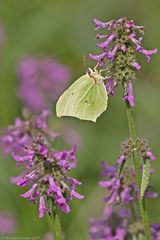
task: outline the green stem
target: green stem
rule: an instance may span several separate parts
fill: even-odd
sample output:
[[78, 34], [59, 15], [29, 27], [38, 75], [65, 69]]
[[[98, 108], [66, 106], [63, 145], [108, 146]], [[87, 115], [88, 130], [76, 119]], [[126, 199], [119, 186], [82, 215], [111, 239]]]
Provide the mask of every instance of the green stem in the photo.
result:
[[[150, 230], [148, 217], [145, 200], [143, 197], [143, 200], [140, 196], [141, 182], [140, 165], [140, 160], [138, 155], [136, 151], [136, 147], [135, 145], [135, 150], [133, 154], [133, 160], [135, 171], [137, 187], [138, 187], [138, 196], [140, 211], [143, 224], [144, 228], [145, 236], [146, 236], [146, 240], [151, 240]], [[130, 135], [134, 141], [136, 138], [136, 132], [135, 125], [132, 113], [132, 110], [129, 104], [129, 103], [126, 102], [127, 119], [128, 121]]]
[[59, 213], [57, 207], [56, 208], [53, 213], [54, 228], [54, 239], [57, 240], [62, 240], [63, 238], [62, 233], [61, 224], [59, 216]]
[[61, 224], [60, 222], [58, 210], [56, 207], [53, 207], [53, 211], [51, 215], [46, 214], [48, 224], [49, 228], [49, 231], [53, 233], [54, 235], [54, 240], [61, 240], [63, 239], [62, 234]]

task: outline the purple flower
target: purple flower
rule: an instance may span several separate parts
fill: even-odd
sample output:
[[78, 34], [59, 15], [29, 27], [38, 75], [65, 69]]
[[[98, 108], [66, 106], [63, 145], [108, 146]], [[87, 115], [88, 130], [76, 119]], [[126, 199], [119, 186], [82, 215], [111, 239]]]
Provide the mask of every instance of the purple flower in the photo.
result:
[[137, 49], [137, 51], [145, 55], [146, 57], [148, 62], [149, 62], [152, 54], [156, 54], [158, 51], [158, 49], [148, 50], [143, 49], [145, 48], [141, 48]]
[[107, 56], [107, 54], [105, 51], [104, 53], [97, 55], [93, 54], [89, 54], [89, 57], [93, 59], [94, 60], [98, 61], [99, 66], [103, 66], [105, 57]]
[[119, 159], [118, 158], [117, 162], [120, 166], [126, 159], [124, 155], [121, 155]]
[[37, 195], [38, 197], [38, 191], [37, 193], [36, 189], [38, 186], [38, 184], [35, 184], [31, 187], [32, 188], [25, 193], [20, 195], [22, 196], [20, 197], [27, 198], [33, 201], [33, 202], [36, 201]]
[[124, 54], [126, 52], [126, 48], [125, 44], [122, 44], [121, 49]]
[[116, 54], [119, 48], [119, 46], [118, 45], [114, 45], [116, 46], [112, 49], [113, 50], [108, 52], [107, 57], [109, 60], [113, 61]]
[[135, 107], [135, 102], [133, 92], [133, 87], [131, 82], [129, 82], [128, 85], [128, 94], [122, 98], [125, 99], [127, 102], [128, 100], [128, 102], [132, 108]]
[[55, 59], [48, 58], [40, 59], [32, 57], [28, 57], [23, 60], [18, 67], [18, 70], [17, 70], [20, 82], [19, 81], [18, 95], [20, 99], [24, 102], [25, 106], [29, 107], [32, 111], [42, 111], [43, 109], [50, 108], [50, 103], [57, 100], [67, 86], [71, 77], [71, 73], [70, 69], [66, 66], [60, 63]]
[[48, 210], [45, 206], [45, 201], [44, 196], [42, 196], [40, 197], [39, 210], [39, 218], [43, 218], [45, 212], [48, 212]]
[[104, 42], [100, 43], [97, 43], [97, 46], [101, 48], [106, 48], [108, 45], [109, 44], [112, 42], [115, 37], [115, 35], [113, 32], [111, 35], [107, 37], [107, 38]]
[[114, 81], [113, 77], [110, 77], [106, 83], [105, 87], [106, 85], [107, 94], [110, 95], [108, 94], [114, 95], [114, 88], [115, 88], [117, 84], [115, 80]]
[[151, 160], [156, 160], [156, 158], [151, 151], [147, 151], [146, 156]]
[[96, 25], [96, 29], [106, 28], [106, 23], [103, 22], [96, 18], [93, 19], [93, 20]]
[[138, 38], [137, 40], [136, 38], [136, 34], [134, 31], [132, 34], [128, 35], [128, 39], [132, 41], [136, 46], [136, 48], [137, 48], [141, 47], [141, 43]]
[[135, 62], [131, 65], [137, 70], [140, 70], [141, 69], [141, 65], [137, 62]]

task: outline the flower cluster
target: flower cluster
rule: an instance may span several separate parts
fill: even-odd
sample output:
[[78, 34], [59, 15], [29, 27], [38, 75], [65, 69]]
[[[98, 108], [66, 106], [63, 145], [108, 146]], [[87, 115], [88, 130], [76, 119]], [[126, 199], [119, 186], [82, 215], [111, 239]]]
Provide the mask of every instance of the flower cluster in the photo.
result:
[[71, 169], [76, 167], [77, 163], [75, 156], [76, 146], [75, 146], [69, 151], [65, 150], [61, 151], [56, 151], [52, 145], [53, 141], [59, 134], [50, 130], [48, 126], [47, 119], [51, 113], [47, 110], [43, 110], [39, 116], [34, 115], [33, 116], [29, 110], [25, 110], [23, 114], [25, 119], [17, 118], [14, 125], [7, 128], [0, 139], [1, 145], [6, 152], [12, 155], [17, 164], [17, 167], [24, 166], [24, 171], [17, 177], [13, 177], [11, 181], [21, 187], [29, 186], [30, 188], [27, 192], [20, 195], [24, 198], [26, 198], [35, 203], [39, 203], [39, 217], [42, 218], [45, 212], [52, 213], [55, 206], [58, 206], [63, 212], [67, 213], [71, 210], [68, 204], [73, 198], [83, 199], [83, 196], [76, 192], [75, 187], [82, 184], [79, 181], [68, 176], [68, 173]]
[[57, 205], [63, 212], [68, 213], [70, 209], [68, 202], [74, 198], [82, 199], [84, 197], [76, 192], [75, 189], [76, 185], [81, 185], [81, 183], [75, 179], [68, 176], [68, 171], [75, 167], [76, 167], [76, 159], [74, 155], [77, 147], [75, 147], [69, 151], [64, 150], [60, 152], [55, 151], [48, 142], [44, 139], [42, 135], [39, 135], [33, 142], [31, 147], [24, 146], [25, 155], [21, 156], [13, 153], [12, 156], [17, 161], [19, 166], [25, 165], [25, 171], [18, 177], [12, 178], [12, 182], [16, 183], [17, 185], [22, 187], [26, 186], [30, 186], [30, 189], [25, 193], [20, 195], [24, 198], [27, 198], [35, 203], [39, 202], [39, 217], [42, 218], [45, 212], [52, 213], [52, 208], [49, 206]]
[[0, 137], [0, 143], [1, 149], [3, 149], [5, 153], [11, 153], [13, 152], [21, 154], [23, 153], [23, 145], [29, 145], [32, 143], [32, 139], [37, 133], [41, 133], [45, 135], [47, 137], [53, 140], [60, 135], [59, 134], [59, 133], [54, 132], [49, 129], [47, 124], [47, 120], [51, 113], [49, 110], [43, 110], [41, 114], [38, 116], [31, 114], [31, 112], [27, 109], [26, 108], [23, 112], [23, 118], [18, 117], [15, 121], [14, 125], [12, 125], [3, 130], [1, 131], [3, 131]]
[[66, 66], [62, 64], [60, 64], [57, 60], [49, 58], [39, 59], [32, 57], [28, 57], [22, 61], [18, 69], [18, 74], [20, 82], [18, 91], [18, 95], [20, 99], [24, 102], [25, 106], [29, 108], [34, 111], [41, 111], [46, 108], [50, 108], [50, 104], [58, 98], [62, 93], [68, 84], [71, 77], [71, 73], [70, 69]]
[[[101, 177], [106, 178], [99, 182], [100, 187], [106, 188], [107, 192], [107, 196], [103, 199], [106, 204], [103, 213], [103, 218], [100, 220], [92, 219], [90, 223], [90, 240], [98, 239], [101, 240], [125, 240], [132, 239], [134, 236], [137, 240], [142, 235], [144, 235], [143, 225], [141, 221], [141, 218], [137, 210], [138, 200], [138, 189], [135, 178], [135, 170], [128, 160], [132, 157], [134, 150], [145, 160], [147, 158], [150, 160], [155, 160], [154, 156], [150, 149], [146, 140], [142, 138], [138, 138], [133, 141], [132, 138], [130, 138], [123, 141], [121, 149], [122, 152], [115, 166], [109, 166], [106, 162], [102, 161], [102, 168]], [[157, 194], [148, 184], [148, 186], [144, 194], [145, 198], [157, 198]], [[154, 240], [158, 240], [159, 229], [159, 225], [150, 225], [151, 233]], [[150, 172], [153, 173], [153, 169], [150, 169]]]
[[114, 94], [114, 89], [118, 83], [121, 83], [123, 87], [123, 99], [129, 103], [131, 107], [135, 107], [135, 103], [133, 93], [133, 82], [136, 78], [135, 74], [135, 70], [137, 71], [141, 69], [141, 65], [137, 62], [136, 57], [136, 53], [140, 53], [146, 56], [148, 62], [150, 61], [151, 55], [157, 53], [157, 49], [149, 50], [144, 49], [142, 45], [142, 36], [141, 36], [144, 32], [144, 27], [135, 25], [134, 20], [127, 20], [126, 18], [122, 18], [117, 20], [112, 20], [108, 22], [103, 22], [95, 18], [94, 22], [96, 26], [96, 30], [100, 30], [107, 31], [107, 34], [97, 35], [97, 39], [106, 39], [102, 42], [96, 45], [102, 49], [102, 53], [98, 55], [91, 54], [89, 55], [92, 59], [97, 61], [99, 67], [106, 69], [104, 65], [106, 59], [108, 62], [108, 70], [110, 76], [106, 84], [106, 87], [108, 94]]
[[135, 151], [142, 157], [144, 161], [148, 158], [150, 160], [154, 160], [156, 159], [151, 150], [149, 147], [147, 140], [143, 138], [137, 138], [133, 140], [132, 138], [129, 138], [124, 141], [123, 142], [121, 146], [121, 155], [117, 161], [120, 164], [127, 159], [131, 159], [133, 155], [134, 151]]
[[[108, 194], [106, 198], [104, 199], [107, 204], [108, 208], [108, 205], [113, 206], [117, 204], [127, 204], [131, 203], [129, 202], [138, 199], [138, 192], [137, 185], [135, 179], [135, 172], [133, 168], [134, 167], [126, 166], [122, 167], [121, 162], [118, 161], [116, 165], [112, 167], [108, 166], [105, 162], [102, 162], [103, 170], [101, 174], [101, 176], [106, 178], [107, 176], [107, 180], [101, 181], [99, 183], [100, 187], [103, 187], [107, 189], [109, 194]], [[151, 191], [149, 187], [145, 193], [145, 196], [148, 197], [153, 198], [157, 197], [157, 193]]]

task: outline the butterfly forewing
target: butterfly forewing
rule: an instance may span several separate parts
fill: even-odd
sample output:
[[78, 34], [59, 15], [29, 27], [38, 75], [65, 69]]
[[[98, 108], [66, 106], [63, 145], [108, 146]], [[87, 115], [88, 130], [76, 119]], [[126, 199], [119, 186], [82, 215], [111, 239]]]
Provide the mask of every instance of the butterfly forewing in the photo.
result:
[[81, 77], [70, 86], [63, 94], [59, 99], [57, 103], [56, 109], [58, 118], [59, 117], [64, 116], [71, 116], [76, 117], [80, 119], [86, 120], [90, 120], [95, 122], [98, 116], [100, 116], [102, 112], [106, 110], [107, 106], [107, 100], [108, 98], [104, 83], [103, 82], [95, 83], [95, 80], [91, 77], [87, 75], [85, 75]]

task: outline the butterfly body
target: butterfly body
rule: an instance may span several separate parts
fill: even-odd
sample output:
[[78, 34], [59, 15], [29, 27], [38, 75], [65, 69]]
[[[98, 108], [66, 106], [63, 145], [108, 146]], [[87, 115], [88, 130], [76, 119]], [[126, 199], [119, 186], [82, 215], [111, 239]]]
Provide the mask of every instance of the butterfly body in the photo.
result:
[[57, 116], [59, 117], [66, 116], [70, 116], [78, 118], [84, 120], [88, 120], [96, 122], [96, 120], [107, 108], [107, 104], [108, 98], [105, 86], [103, 81], [103, 77], [96, 72], [89, 69], [91, 71], [85, 75], [82, 76], [69, 87], [62, 95], [59, 99], [57, 103], [56, 108]]

